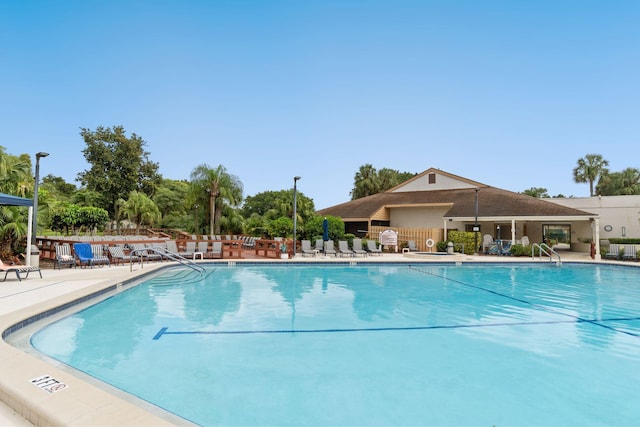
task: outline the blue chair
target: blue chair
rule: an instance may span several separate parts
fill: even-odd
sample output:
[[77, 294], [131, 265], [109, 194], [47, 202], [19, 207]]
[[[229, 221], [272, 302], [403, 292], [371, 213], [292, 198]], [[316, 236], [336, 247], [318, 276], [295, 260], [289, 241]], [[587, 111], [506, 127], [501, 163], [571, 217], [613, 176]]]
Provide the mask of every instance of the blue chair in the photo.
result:
[[88, 266], [92, 269], [93, 263], [93, 255], [90, 243], [74, 243], [74, 255], [81, 268], [84, 264], [84, 266]]

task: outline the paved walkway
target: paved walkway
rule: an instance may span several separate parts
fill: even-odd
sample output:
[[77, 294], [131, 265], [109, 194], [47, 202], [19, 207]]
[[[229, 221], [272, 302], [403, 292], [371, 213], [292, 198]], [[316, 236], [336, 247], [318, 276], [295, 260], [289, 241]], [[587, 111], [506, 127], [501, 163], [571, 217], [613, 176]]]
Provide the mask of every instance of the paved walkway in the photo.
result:
[[[94, 386], [89, 385], [61, 370], [19, 350], [3, 341], [0, 344], [0, 426], [14, 426], [21, 427], [36, 424], [55, 424], [76, 425], [97, 424], [118, 425], [134, 423], [138, 425], [174, 425], [170, 420], [154, 416], [131, 404], [124, 402], [126, 407], [119, 406], [122, 401]], [[0, 283], [0, 326], [3, 330], [29, 317], [109, 286], [124, 282], [167, 265], [167, 263], [151, 263], [143, 266], [135, 265], [132, 272], [129, 265], [88, 269], [68, 268], [62, 270], [42, 269], [43, 278], [33, 273], [26, 279], [20, 282], [9, 274], [5, 282]], [[386, 254], [368, 257], [367, 261], [380, 262], [437, 262], [448, 261], [471, 262], [529, 262], [531, 258], [453, 255], [452, 256]], [[50, 395], [31, 384], [29, 380], [43, 374], [58, 375], [70, 384], [69, 389]], [[344, 262], [350, 259], [320, 256], [303, 258], [299, 253], [294, 261], [309, 262], [325, 261]], [[562, 253], [562, 261], [592, 261], [587, 254]], [[92, 406], [97, 399], [102, 402], [101, 414], [96, 414]], [[246, 258], [246, 263], [259, 260]], [[364, 258], [351, 259], [361, 263]], [[86, 407], [84, 417], [81, 410]], [[538, 262], [548, 262], [547, 258]], [[2, 402], [11, 402], [11, 406]]]

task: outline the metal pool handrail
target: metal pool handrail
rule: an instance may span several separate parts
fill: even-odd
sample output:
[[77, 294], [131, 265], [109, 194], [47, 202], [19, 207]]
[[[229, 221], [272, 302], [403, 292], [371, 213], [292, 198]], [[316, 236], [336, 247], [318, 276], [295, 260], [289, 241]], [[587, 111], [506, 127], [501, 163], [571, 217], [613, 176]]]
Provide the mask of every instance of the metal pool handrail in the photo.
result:
[[556, 264], [559, 265], [561, 264], [561, 258], [559, 254], [549, 246], [545, 243], [533, 243], [532, 248], [531, 255], [533, 259], [534, 257], [534, 251], [535, 247], [538, 247], [540, 252], [539, 253], [539, 257], [541, 258], [543, 253], [549, 257], [550, 262], [552, 262], [552, 257], [554, 254], [557, 258], [557, 260]]
[[[200, 273], [201, 274], [205, 272], [205, 268], [184, 257], [176, 253], [171, 252], [165, 248], [159, 247], [146, 247], [144, 248], [136, 249], [131, 251], [130, 255], [139, 254], [141, 255], [139, 257], [141, 265], [143, 262], [143, 258], [142, 254], [146, 251], [151, 251], [166, 257], [175, 261]], [[130, 268], [132, 272], [133, 258], [131, 258], [130, 263]]]

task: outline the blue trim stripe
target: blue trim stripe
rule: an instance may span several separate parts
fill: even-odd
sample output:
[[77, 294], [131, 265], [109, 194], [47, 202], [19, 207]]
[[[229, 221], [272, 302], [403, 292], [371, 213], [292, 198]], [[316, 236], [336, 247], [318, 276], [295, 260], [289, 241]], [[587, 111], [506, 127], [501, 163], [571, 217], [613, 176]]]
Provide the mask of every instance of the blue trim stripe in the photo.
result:
[[[590, 323], [600, 326], [608, 326], [599, 324], [599, 322], [620, 321], [639, 321], [640, 317], [632, 317], [628, 318], [617, 318], [594, 320], [589, 320], [577, 318], [576, 320], [543, 321], [533, 322], [506, 322], [483, 324], [441, 325], [405, 327], [351, 328], [309, 329], [255, 330], [219, 331], [168, 331], [168, 327], [161, 328], [152, 340], [158, 340], [165, 335], [236, 335], [259, 334], [283, 334], [332, 333], [373, 332], [430, 330], [445, 329], [480, 328], [487, 327], [517, 326], [534, 325], [564, 324], [571, 323]], [[633, 336], [640, 336], [638, 333], [625, 332]]]

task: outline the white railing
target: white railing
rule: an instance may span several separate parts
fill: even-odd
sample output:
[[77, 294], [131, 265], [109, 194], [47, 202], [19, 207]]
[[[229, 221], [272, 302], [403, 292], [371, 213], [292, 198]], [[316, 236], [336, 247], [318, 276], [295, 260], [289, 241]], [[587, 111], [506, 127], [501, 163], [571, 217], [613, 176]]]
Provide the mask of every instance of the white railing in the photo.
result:
[[539, 258], [541, 259], [542, 255], [544, 254], [549, 257], [549, 261], [552, 262], [553, 260], [553, 256], [557, 257], [556, 265], [560, 265], [562, 261], [560, 256], [558, 253], [545, 243], [533, 243], [531, 253], [532, 260], [535, 256], [535, 248], [538, 247], [539, 249]]

